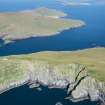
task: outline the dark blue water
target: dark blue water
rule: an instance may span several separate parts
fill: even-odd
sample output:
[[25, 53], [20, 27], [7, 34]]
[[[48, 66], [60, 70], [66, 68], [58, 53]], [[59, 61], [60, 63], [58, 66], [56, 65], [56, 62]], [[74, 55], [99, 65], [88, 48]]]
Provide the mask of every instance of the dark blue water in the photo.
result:
[[[6, 55], [19, 54], [23, 54], [35, 52], [48, 50], [59, 51], [63, 50], [64, 51], [71, 50], [75, 50], [89, 48], [96, 47], [98, 46], [105, 47], [105, 10], [105, 6], [89, 6], [73, 7], [69, 7], [60, 5], [60, 3], [49, 0], [46, 2], [43, 0], [43, 2], [41, 2], [37, 0], [37, 2], [31, 1], [30, 2], [27, 0], [27, 2], [5, 2], [5, 0], [3, 5], [1, 2], [0, 7], [0, 11], [4, 12], [9, 11], [18, 11], [26, 9], [30, 9], [37, 8], [41, 6], [45, 6], [50, 8], [54, 8], [65, 12], [69, 15], [65, 18], [69, 18], [80, 19], [86, 22], [86, 26], [80, 28], [64, 31], [61, 33], [57, 35], [48, 37], [42, 37], [30, 38], [22, 40], [15, 41], [14, 43], [10, 43], [4, 46], [0, 47], [0, 55]], [[3, 45], [3, 40], [2, 43]]]
[[29, 89], [28, 86], [22, 86], [22, 87], [14, 89], [11, 90], [1, 95], [0, 96], [0, 105], [54, 105], [58, 102], [62, 103], [64, 105], [95, 105], [98, 103], [96, 102], [91, 102], [88, 100], [76, 103], [71, 102], [68, 100], [64, 100], [64, 99], [67, 95], [66, 96], [66, 92], [65, 90], [57, 89], [49, 89], [46, 87], [42, 87], [43, 89], [44, 90], [40, 91], [33, 89]]
[[[75, 50], [89, 48], [100, 46], [101, 46], [105, 47], [105, 6], [89, 6], [73, 7], [69, 7], [61, 5], [53, 0], [27, 0], [4, 0], [0, 1], [0, 12], [20, 11], [21, 10], [32, 9], [37, 8], [42, 6], [46, 7], [53, 8], [64, 11], [65, 12], [69, 15], [65, 18], [69, 18], [80, 19], [86, 22], [86, 26], [85, 27], [64, 31], [57, 35], [48, 37], [42, 37], [30, 38], [22, 40], [16, 40], [12, 43], [11, 43], [4, 45], [4, 41], [0, 38], [0, 43], [3, 47], [0, 47], [0, 56], [18, 54], [23, 54], [35, 52], [48, 50], [53, 51], [58, 51]], [[89, 101], [90, 100], [77, 103], [73, 103], [64, 99], [66, 96], [66, 92], [65, 90], [61, 90], [55, 89], [50, 90], [46, 87], [42, 87], [43, 89], [41, 92], [34, 89], [30, 89], [26, 86], [22, 86], [22, 87], [14, 89], [11, 90], [1, 95], [0, 96], [0, 105], [43, 105], [55, 105], [56, 102], [60, 102], [64, 105], [96, 105], [96, 103], [93, 103]]]

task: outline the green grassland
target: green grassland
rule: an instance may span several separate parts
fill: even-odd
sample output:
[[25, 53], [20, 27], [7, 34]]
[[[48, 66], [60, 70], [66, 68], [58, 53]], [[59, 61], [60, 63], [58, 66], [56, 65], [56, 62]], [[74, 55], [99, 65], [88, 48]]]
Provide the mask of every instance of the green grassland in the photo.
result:
[[[67, 52], [42, 52], [30, 54], [22, 55], [15, 55], [4, 57], [0, 57], [0, 78], [2, 77], [9, 78], [9, 74], [10, 76], [11, 74], [14, 79], [14, 75], [16, 77], [15, 75], [22, 75], [22, 79], [23, 78], [23, 74], [26, 73], [27, 67], [28, 66], [24, 66], [27, 60], [28, 61], [34, 63], [34, 62], [39, 61], [40, 64], [40, 61], [45, 63], [45, 64], [47, 63], [53, 66], [61, 65], [72, 64], [80, 64], [85, 65], [87, 69], [91, 76], [92, 76], [98, 80], [105, 82], [105, 48], [93, 48], [91, 49], [81, 50], [70, 52], [71, 51]], [[19, 63], [17, 67], [19, 67], [18, 69], [15, 70], [16, 67], [14, 67], [16, 63], [17, 62]], [[8, 66], [8, 63], [10, 66], [8, 67], [7, 68], [6, 66]], [[3, 67], [5, 66], [6, 67], [5, 68], [2, 68], [3, 65]], [[23, 68], [19, 69], [21, 67]], [[8, 68], [10, 67], [10, 69]], [[5, 74], [6, 72], [6, 76]], [[0, 80], [1, 82], [1, 78]], [[14, 74], [15, 73], [17, 74]], [[2, 76], [3, 75], [5, 76]]]
[[10, 83], [11, 84], [13, 82], [22, 81], [20, 80], [25, 80], [27, 75], [27, 70], [26, 72], [27, 69], [25, 63], [21, 61], [17, 60], [13, 61], [14, 60], [7, 60], [7, 61], [3, 59], [4, 60], [0, 60], [0, 86], [2, 83], [3, 86], [7, 85], [8, 87]]
[[105, 48], [92, 48], [94, 49], [89, 49], [77, 51], [69, 52], [52, 52], [36, 53], [35, 55], [35, 59], [46, 61], [47, 61], [52, 64], [56, 65], [57, 64], [67, 64], [74, 63], [81, 64], [86, 66], [90, 74], [94, 77], [101, 81], [104, 81], [105, 83]]
[[54, 9], [42, 8], [37, 8], [39, 9], [23, 11], [18, 12], [4, 13], [0, 13], [0, 37], [6, 41], [12, 41], [18, 39], [22, 39], [31, 37], [40, 36], [47, 36], [56, 34], [66, 29], [74, 28], [77, 27], [81, 26], [85, 24], [83, 21], [79, 20], [68, 19], [62, 18], [67, 15], [66, 14], [60, 11], [52, 10]]

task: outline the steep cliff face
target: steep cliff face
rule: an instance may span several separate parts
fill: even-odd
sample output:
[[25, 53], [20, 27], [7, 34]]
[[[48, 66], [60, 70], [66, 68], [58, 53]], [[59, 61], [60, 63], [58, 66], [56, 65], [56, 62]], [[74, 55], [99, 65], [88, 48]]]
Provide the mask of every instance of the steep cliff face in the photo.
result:
[[4, 57], [0, 57], [0, 93], [2, 93], [12, 88], [13, 88], [26, 84], [28, 84], [30, 88], [36, 88], [40, 86], [41, 85], [48, 86], [48, 88], [59, 88], [66, 89], [67, 91], [67, 96], [69, 96], [64, 98], [74, 101], [80, 101], [85, 99], [89, 99], [92, 101], [101, 101], [103, 105], [104, 103], [105, 105], [105, 79], [104, 75], [105, 71], [105, 48], [94, 48], [96, 49], [91, 49], [73, 52], [43, 52], [24, 55]]
[[97, 81], [88, 74], [86, 69], [83, 65], [75, 64], [60, 65], [52, 66], [46, 63], [42, 64], [38, 62], [33, 65], [34, 70], [31, 71], [33, 71], [31, 76], [30, 77], [30, 85], [39, 86], [41, 83], [41, 85], [45, 85], [49, 87], [50, 88], [65, 88], [67, 89], [67, 93], [68, 95], [67, 99], [69, 99], [75, 102], [76, 101], [80, 101], [86, 99], [90, 99], [92, 101], [97, 101], [99, 100], [104, 102], [105, 98], [104, 95], [105, 94], [103, 90], [105, 87], [104, 83]]
[[[63, 88], [67, 89], [67, 91], [68, 97], [65, 98], [74, 101], [80, 101], [85, 99], [89, 99], [93, 101], [97, 101], [99, 100], [104, 103], [105, 98], [105, 94], [104, 92], [105, 86], [104, 84], [99, 82], [94, 79], [88, 74], [86, 69], [85, 66], [78, 64], [64, 64], [52, 65], [47, 62], [35, 60], [34, 61], [22, 60], [18, 60], [14, 59], [14, 63], [11, 59], [4, 59], [4, 58], [0, 60], [0, 66], [1, 64], [0, 70], [2, 73], [0, 76], [0, 91], [1, 93], [10, 89], [13, 88], [17, 87], [24, 84], [28, 84], [30, 88], [33, 88], [38, 87], [41, 85], [48, 86], [48, 88]], [[11, 73], [12, 71], [12, 75]]]

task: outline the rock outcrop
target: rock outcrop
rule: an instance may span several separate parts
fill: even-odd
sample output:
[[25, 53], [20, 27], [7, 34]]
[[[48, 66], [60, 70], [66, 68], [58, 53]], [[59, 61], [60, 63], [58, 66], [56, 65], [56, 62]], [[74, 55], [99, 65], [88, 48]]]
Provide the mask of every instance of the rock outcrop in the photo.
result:
[[[17, 87], [24, 84], [28, 84], [30, 88], [36, 88], [40, 86], [41, 85], [48, 86], [48, 88], [58, 88], [67, 89], [67, 91], [68, 97], [65, 98], [71, 100], [75, 102], [76, 101], [80, 101], [85, 99], [89, 99], [92, 101], [101, 101], [104, 105], [105, 103], [105, 93], [104, 88], [105, 90], [105, 84], [98, 81], [91, 77], [88, 73], [85, 67], [85, 66], [78, 64], [64, 64], [52, 65], [47, 62], [41, 61], [35, 61], [37, 60], [32, 61], [22, 60], [21, 62], [17, 60], [17, 64], [19, 68], [23, 70], [25, 75], [17, 73], [17, 74], [20, 74], [15, 76], [17, 76], [21, 75], [20, 77], [22, 78], [16, 80], [17, 77], [13, 78], [11, 76], [13, 76], [12, 74], [9, 79], [4, 81], [6, 81], [3, 85], [3, 83], [0, 83], [0, 90], [1, 93], [15, 87]], [[24, 63], [24, 69], [20, 67], [22, 63], [23, 61]], [[4, 69], [4, 73], [7, 73], [7, 70]], [[7, 58], [5, 62], [10, 62]], [[1, 82], [1, 79], [5, 77], [0, 77], [0, 82]], [[0, 70], [4, 68], [0, 68], [0, 69]], [[10, 79], [11, 77], [13, 79]], [[4, 60], [3, 58], [2, 60]], [[23, 77], [21, 77], [22, 75]]]

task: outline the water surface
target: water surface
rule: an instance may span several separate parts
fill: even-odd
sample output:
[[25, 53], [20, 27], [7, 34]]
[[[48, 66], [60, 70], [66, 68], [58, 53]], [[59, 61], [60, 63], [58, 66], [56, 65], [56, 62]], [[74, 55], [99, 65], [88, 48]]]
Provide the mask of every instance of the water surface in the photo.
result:
[[[105, 20], [104, 22], [105, 16], [105, 12], [102, 11], [105, 11], [105, 6], [85, 6], [75, 7], [63, 6], [58, 3], [59, 2], [54, 2], [51, 0], [46, 1], [48, 2], [38, 2], [38, 1], [34, 3], [33, 0], [30, 2], [10, 2], [6, 4], [0, 4], [1, 5], [5, 6], [4, 7], [0, 7], [0, 11], [4, 12], [9, 11], [18, 11], [26, 9], [30, 9], [37, 8], [41, 6], [45, 7], [52, 8], [63, 11], [69, 15], [65, 18], [69, 18], [78, 19], [85, 21], [86, 25], [86, 26], [74, 29], [64, 31], [59, 34], [53, 36], [45, 37], [37, 37], [20, 40], [15, 41], [14, 43], [10, 43], [1, 47], [0, 48], [0, 54], [1, 56], [5, 55], [20, 54], [32, 53], [33, 52], [44, 51], [48, 50], [53, 51], [62, 51], [75, 50], [89, 48], [96, 47], [98, 46], [105, 47]], [[7, 7], [9, 8], [6, 8]], [[3, 45], [3, 42], [2, 43]]]
[[21, 86], [20, 88], [13, 89], [1, 95], [0, 96], [0, 105], [54, 105], [59, 102], [63, 104], [61, 105], [94, 105], [98, 104], [95, 102], [91, 102], [88, 100], [77, 103], [74, 103], [68, 100], [63, 99], [66, 97], [67, 97], [66, 92], [66, 90], [58, 89], [49, 89], [46, 87], [40, 87], [43, 88], [43, 89], [44, 90], [40, 91], [33, 89], [29, 89], [29, 88], [26, 84], [25, 86]]

